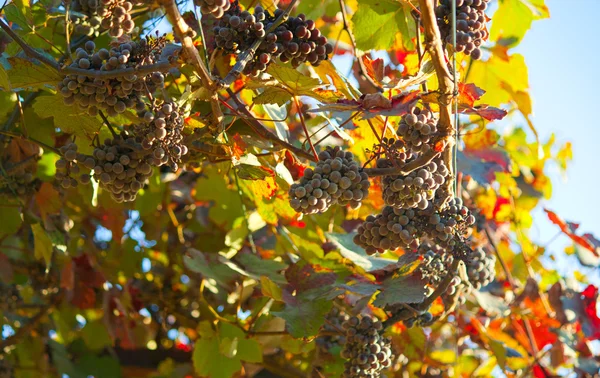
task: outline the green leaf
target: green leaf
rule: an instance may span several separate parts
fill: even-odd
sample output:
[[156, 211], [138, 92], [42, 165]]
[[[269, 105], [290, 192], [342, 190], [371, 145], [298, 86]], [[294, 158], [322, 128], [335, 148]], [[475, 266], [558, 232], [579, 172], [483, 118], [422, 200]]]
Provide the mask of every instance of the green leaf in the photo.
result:
[[229, 378], [242, 369], [241, 361], [254, 362], [262, 362], [262, 349], [259, 343], [255, 340], [251, 339], [247, 339], [242, 330], [228, 323], [220, 323], [218, 333], [213, 331], [209, 324], [205, 323], [201, 323], [198, 328], [201, 338], [196, 341], [192, 358], [194, 368], [197, 374], [203, 377], [218, 378]]
[[246, 180], [263, 180], [268, 177], [274, 177], [275, 173], [271, 169], [260, 166], [256, 166], [247, 164], [239, 164], [234, 166], [239, 178]]
[[62, 131], [92, 140], [94, 136], [102, 127], [102, 123], [96, 118], [90, 116], [77, 107], [70, 107], [64, 104], [63, 99], [58, 95], [46, 95], [37, 97], [33, 105], [34, 110], [42, 118], [54, 117], [54, 126], [61, 129]]
[[425, 288], [425, 282], [416, 276], [397, 276], [395, 275], [390, 278], [386, 279], [381, 286], [381, 293], [378, 294], [373, 304], [379, 307], [384, 307], [388, 305], [392, 305], [402, 303], [418, 303], [423, 302], [427, 295]]
[[88, 322], [82, 330], [82, 336], [88, 348], [95, 351], [99, 351], [104, 348], [112, 345], [112, 341], [104, 323], [98, 320]]
[[12, 57], [7, 59], [10, 63], [12, 68], [8, 72], [10, 83], [10, 87], [13, 89], [30, 88], [34, 89], [46, 87], [48, 85], [55, 86], [57, 82], [61, 80], [61, 76], [53, 69], [41, 63], [35, 63], [27, 59]]
[[267, 72], [283, 85], [289, 88], [291, 92], [298, 95], [303, 91], [310, 91], [321, 85], [320, 80], [300, 73], [300, 72], [294, 69], [280, 65], [270, 65]]
[[[213, 279], [218, 283], [223, 286], [227, 286], [227, 282], [228, 277], [218, 270], [212, 267], [218, 268], [220, 266], [214, 264], [210, 261], [207, 258], [202, 252], [193, 248], [189, 248], [183, 258], [185, 265], [191, 270], [197, 273], [201, 274], [207, 279]], [[231, 269], [225, 268], [229, 271]]]
[[26, 16], [23, 12], [23, 9], [18, 6], [18, 2], [14, 2], [4, 7], [4, 11], [7, 20], [15, 23], [19, 25], [23, 30], [28, 32], [32, 30], [31, 25], [33, 23], [29, 22]]
[[20, 228], [23, 222], [20, 207], [13, 203], [9, 203], [6, 199], [0, 199], [0, 219], [2, 219], [2, 227], [0, 227], [0, 235], [8, 235], [16, 233]]
[[326, 233], [327, 238], [337, 246], [342, 256], [351, 260], [356, 265], [368, 271], [378, 270], [386, 267], [393, 263], [393, 261], [367, 255], [365, 251], [354, 243], [353, 240], [355, 233], [342, 234], [330, 233]]
[[36, 258], [40, 260], [43, 259], [45, 262], [48, 268], [50, 264], [53, 251], [53, 247], [52, 242], [50, 238], [44, 229], [40, 224], [34, 224], [31, 226], [34, 238], [34, 254]]
[[111, 357], [107, 356], [98, 357], [98, 356], [88, 354], [77, 360], [76, 366], [78, 370], [85, 373], [85, 376], [92, 376], [95, 378], [118, 378], [122, 377], [119, 361]]
[[285, 278], [281, 273], [287, 266], [287, 264], [279, 261], [263, 259], [253, 254], [243, 254], [238, 257], [240, 262], [247, 271], [258, 276], [266, 276], [272, 281], [280, 285], [285, 285], [287, 282]]
[[27, 26], [32, 25], [34, 24], [33, 20], [33, 16], [31, 11], [31, 7], [30, 0], [14, 0], [14, 3], [19, 11], [23, 16], [24, 19], [28, 22]]
[[260, 276], [261, 287], [261, 291], [263, 295], [267, 296], [276, 300], [281, 301], [283, 297], [282, 294], [282, 289], [275, 283], [266, 276]]
[[500, 342], [495, 340], [490, 340], [489, 343], [490, 348], [492, 352], [496, 358], [500, 367], [504, 369], [506, 365], [506, 350], [503, 343]]
[[532, 21], [551, 17], [549, 11], [543, 0], [501, 0], [498, 8], [494, 14], [490, 34], [490, 40], [495, 41], [502, 39], [512, 39], [516, 41], [520, 41], [531, 27]]
[[331, 309], [333, 304], [331, 300], [326, 299], [310, 300], [303, 301], [302, 298], [298, 298], [299, 305], [295, 306], [287, 305], [283, 311], [272, 313], [276, 316], [286, 320], [286, 329], [293, 337], [298, 338], [316, 336], [324, 322], [325, 316]]
[[237, 339], [237, 353], [236, 357], [244, 361], [256, 363], [262, 362], [262, 348], [257, 340], [247, 337], [242, 330], [229, 323], [221, 323], [219, 330], [220, 337], [224, 338]]
[[1, 87], [6, 91], [7, 91], [12, 89], [10, 83], [7, 71], [6, 70], [1, 64], [0, 66], [0, 87]]
[[222, 338], [220, 341], [219, 348], [219, 352], [223, 355], [228, 358], [233, 358], [237, 355], [238, 349], [237, 350], [238, 343], [238, 339], [237, 337], [232, 339], [225, 337], [227, 338]]
[[410, 14], [410, 10], [406, 8], [404, 2], [389, 0], [359, 0], [357, 10], [352, 19], [354, 25], [353, 30], [356, 40], [357, 48], [364, 51], [373, 50], [385, 50], [394, 45], [396, 34], [401, 33], [405, 47], [409, 50], [413, 50], [414, 46], [412, 39], [415, 28], [413, 19]]
[[254, 98], [253, 100], [255, 104], [276, 104], [280, 106], [285, 104], [290, 101], [292, 97], [289, 92], [281, 88], [275, 87], [267, 87], [264, 91]]

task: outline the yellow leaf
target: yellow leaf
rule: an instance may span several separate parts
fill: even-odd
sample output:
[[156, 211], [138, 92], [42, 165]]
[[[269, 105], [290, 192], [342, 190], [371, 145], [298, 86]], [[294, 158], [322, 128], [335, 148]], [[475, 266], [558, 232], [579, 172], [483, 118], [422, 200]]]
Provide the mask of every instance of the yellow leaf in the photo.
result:
[[261, 287], [261, 291], [263, 295], [267, 296], [276, 300], [281, 301], [282, 299], [282, 289], [274, 282], [266, 276], [260, 276]]
[[501, 38], [514, 38], [517, 42], [521, 40], [530, 28], [533, 21], [549, 17], [549, 11], [543, 0], [502, 0], [498, 9], [494, 14], [492, 26], [490, 32], [490, 39], [495, 41]]
[[35, 224], [31, 226], [34, 238], [34, 254], [36, 259], [45, 261], [47, 268], [50, 264], [53, 251], [53, 247], [52, 242], [50, 238], [46, 232], [40, 224]]
[[[519, 91], [527, 91], [529, 87], [528, 76], [528, 70], [523, 56], [519, 54], [512, 54], [507, 61], [493, 55], [488, 61], [473, 61], [471, 70], [468, 77], [468, 81], [476, 83], [481, 88], [487, 91], [482, 97], [482, 101], [489, 105], [498, 107], [503, 104], [509, 103], [513, 99], [510, 93], [515, 93]], [[507, 89], [512, 91], [508, 93]]]

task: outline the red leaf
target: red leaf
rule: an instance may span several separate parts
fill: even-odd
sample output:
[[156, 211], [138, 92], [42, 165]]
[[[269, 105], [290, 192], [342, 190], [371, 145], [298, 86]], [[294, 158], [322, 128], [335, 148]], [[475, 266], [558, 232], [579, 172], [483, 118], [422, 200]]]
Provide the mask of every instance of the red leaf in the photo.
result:
[[375, 108], [366, 110], [364, 118], [368, 119], [377, 116], [400, 116], [409, 113], [415, 103], [419, 100], [420, 96], [420, 91], [413, 91], [411, 92], [405, 93], [392, 97], [391, 102], [391, 108], [389, 109]]
[[368, 75], [377, 82], [383, 81], [385, 68], [383, 59], [379, 58], [372, 60], [368, 55], [363, 55], [361, 58], [363, 62], [366, 69]]
[[328, 271], [324, 271], [321, 267], [309, 264], [301, 264], [297, 263], [289, 266], [285, 273], [285, 276], [290, 285], [298, 294], [304, 291], [330, 285], [334, 283], [337, 276], [335, 273]]
[[303, 175], [304, 171], [307, 167], [307, 166], [298, 161], [292, 153], [288, 150], [285, 151], [284, 165], [288, 170], [295, 181], [299, 179]]
[[485, 90], [480, 89], [476, 85], [471, 83], [467, 84], [459, 83], [459, 103], [468, 107], [473, 107], [475, 102], [479, 100], [484, 93], [485, 95]]
[[600, 257], [600, 249], [598, 241], [590, 234], [585, 234], [582, 236], [576, 235], [575, 231], [576, 231], [579, 226], [578, 224], [566, 221], [561, 218], [554, 212], [547, 209], [544, 209], [550, 221], [555, 224], [558, 225], [562, 232], [566, 234], [570, 238], [578, 245], [588, 250], [593, 253], [596, 257]]
[[239, 159], [244, 154], [247, 147], [246, 143], [239, 134], [240, 133], [236, 133], [233, 137], [233, 146], [232, 151], [234, 156]]
[[499, 108], [493, 107], [486, 105], [482, 105], [474, 107], [460, 109], [460, 113], [467, 114], [476, 114], [489, 121], [500, 120], [504, 118], [508, 113], [504, 110]]

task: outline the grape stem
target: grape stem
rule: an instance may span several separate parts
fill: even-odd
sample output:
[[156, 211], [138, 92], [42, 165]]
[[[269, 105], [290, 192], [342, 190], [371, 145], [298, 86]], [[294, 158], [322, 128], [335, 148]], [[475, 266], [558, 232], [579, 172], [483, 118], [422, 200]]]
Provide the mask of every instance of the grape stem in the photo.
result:
[[285, 148], [297, 155], [316, 162], [318, 160], [312, 154], [302, 149], [296, 147], [280, 139], [268, 129], [260, 122], [254, 118], [252, 114], [230, 89], [227, 89], [227, 92], [237, 108], [230, 108], [234, 111], [243, 115], [242, 120], [251, 127], [253, 131], [260, 135], [261, 137]]
[[386, 176], [395, 175], [403, 176], [407, 175], [415, 170], [420, 168], [428, 164], [441, 153], [432, 149], [425, 153], [424, 153], [415, 159], [403, 165], [395, 167], [383, 168], [365, 168], [361, 170], [366, 173], [367, 173], [369, 177]]
[[174, 32], [179, 38], [181, 42], [183, 51], [194, 67], [199, 75], [204, 87], [208, 89], [211, 94], [209, 99], [211, 106], [213, 120], [216, 126], [216, 131], [220, 134], [223, 130], [223, 114], [221, 110], [218, 97], [216, 81], [211, 76], [198, 51], [196, 48], [192, 37], [193, 31], [187, 24], [183, 18], [179, 10], [175, 0], [159, 0], [159, 3], [163, 8], [167, 17], [172, 24]]
[[[425, 46], [429, 52], [435, 69], [439, 84], [438, 94], [439, 114], [439, 122], [437, 126], [438, 130], [444, 135], [446, 135], [446, 145], [442, 153], [442, 159], [450, 171], [450, 177], [454, 176], [453, 167], [453, 147], [455, 143], [455, 127], [453, 122], [452, 109], [453, 92], [454, 84], [447, 63], [445, 52], [442, 45], [441, 34], [437, 24], [435, 12], [435, 0], [419, 0], [419, 5], [424, 34]], [[448, 180], [445, 184], [447, 193], [452, 193], [451, 187], [454, 180]]]
[[218, 87], [221, 89], [225, 88], [231, 85], [243, 71], [246, 66], [253, 58], [259, 46], [269, 33], [272, 33], [279, 26], [288, 19], [289, 14], [298, 0], [292, 0], [285, 10], [278, 16], [269, 29], [267, 29], [263, 37], [257, 38], [249, 48], [238, 55], [235, 65], [223, 79], [218, 81]]

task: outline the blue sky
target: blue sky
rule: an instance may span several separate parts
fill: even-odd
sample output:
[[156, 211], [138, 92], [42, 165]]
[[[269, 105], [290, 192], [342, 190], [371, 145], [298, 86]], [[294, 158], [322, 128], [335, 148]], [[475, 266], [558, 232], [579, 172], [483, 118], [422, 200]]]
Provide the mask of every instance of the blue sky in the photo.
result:
[[[600, 176], [597, 172], [597, 164], [600, 157], [600, 130], [595, 112], [600, 108], [600, 77], [594, 71], [599, 64], [600, 54], [600, 41], [597, 37], [598, 14], [600, 14], [600, 0], [546, 0], [552, 18], [534, 22], [532, 28], [515, 51], [524, 54], [529, 70], [529, 76], [534, 108], [533, 121], [543, 141], [555, 132], [558, 143], [572, 141], [574, 158], [564, 178], [555, 170], [550, 170], [554, 185], [552, 199], [542, 204], [565, 219], [579, 223], [581, 232], [591, 232], [600, 238], [600, 201], [597, 193], [600, 186]], [[535, 224], [532, 236], [541, 241], [548, 241], [556, 234], [557, 228], [548, 221], [544, 213], [540, 211], [535, 214]], [[570, 244], [566, 237], [561, 237], [551, 244], [550, 250], [557, 252]], [[585, 270], [592, 274], [598, 278], [598, 271]], [[570, 267], [561, 265], [564, 270]]]

